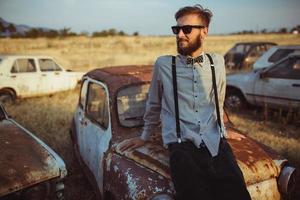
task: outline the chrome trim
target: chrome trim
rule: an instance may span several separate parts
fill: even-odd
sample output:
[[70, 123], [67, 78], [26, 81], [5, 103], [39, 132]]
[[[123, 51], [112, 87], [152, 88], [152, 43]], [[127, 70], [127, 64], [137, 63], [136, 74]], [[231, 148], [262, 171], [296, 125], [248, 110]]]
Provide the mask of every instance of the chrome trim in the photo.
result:
[[278, 178], [278, 188], [281, 193], [285, 194], [289, 194], [293, 189], [295, 185], [295, 183], [296, 169], [293, 167], [287, 165], [283, 167]]

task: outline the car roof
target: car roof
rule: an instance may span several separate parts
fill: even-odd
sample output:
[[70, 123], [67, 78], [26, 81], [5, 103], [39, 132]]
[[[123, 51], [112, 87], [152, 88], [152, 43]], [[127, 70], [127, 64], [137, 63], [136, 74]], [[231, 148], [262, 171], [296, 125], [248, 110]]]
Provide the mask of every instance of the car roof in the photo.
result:
[[267, 44], [278, 45], [276, 43], [270, 42], [238, 42], [240, 43], [236, 43], [236, 45], [243, 44], [253, 44], [257, 45], [262, 44]]
[[300, 49], [300, 45], [278, 45], [271, 48], [278, 49]]
[[118, 89], [127, 85], [142, 83], [146, 82], [150, 82], [152, 77], [152, 69], [153, 69], [152, 65], [129, 65], [125, 66], [115, 66], [93, 69], [95, 70], [90, 71], [84, 75], [91, 78], [102, 82], [105, 83], [110, 91], [117, 91]]

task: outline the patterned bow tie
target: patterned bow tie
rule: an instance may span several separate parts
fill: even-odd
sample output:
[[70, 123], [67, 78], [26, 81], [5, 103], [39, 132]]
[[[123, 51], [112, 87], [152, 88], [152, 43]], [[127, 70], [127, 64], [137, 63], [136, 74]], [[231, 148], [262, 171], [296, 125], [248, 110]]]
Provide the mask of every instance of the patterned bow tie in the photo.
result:
[[201, 55], [193, 59], [192, 57], [188, 57], [186, 61], [186, 63], [187, 65], [197, 63], [202, 63], [203, 61], [203, 56]]

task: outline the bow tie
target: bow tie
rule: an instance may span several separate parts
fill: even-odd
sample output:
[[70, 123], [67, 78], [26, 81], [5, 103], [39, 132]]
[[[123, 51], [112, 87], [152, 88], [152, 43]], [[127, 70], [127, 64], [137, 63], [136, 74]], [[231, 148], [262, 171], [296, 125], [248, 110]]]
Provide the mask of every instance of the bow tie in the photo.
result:
[[186, 61], [186, 65], [187, 64], [202, 63], [203, 61], [203, 56], [201, 55], [195, 58], [189, 57], [187, 57]]

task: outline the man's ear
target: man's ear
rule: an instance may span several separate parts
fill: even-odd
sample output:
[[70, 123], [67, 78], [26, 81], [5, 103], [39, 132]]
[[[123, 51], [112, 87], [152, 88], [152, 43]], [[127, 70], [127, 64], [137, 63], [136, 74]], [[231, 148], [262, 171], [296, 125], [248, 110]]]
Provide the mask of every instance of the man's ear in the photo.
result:
[[208, 28], [206, 27], [202, 29], [202, 35], [201, 33], [202, 39], [205, 39], [207, 37], [208, 33]]

